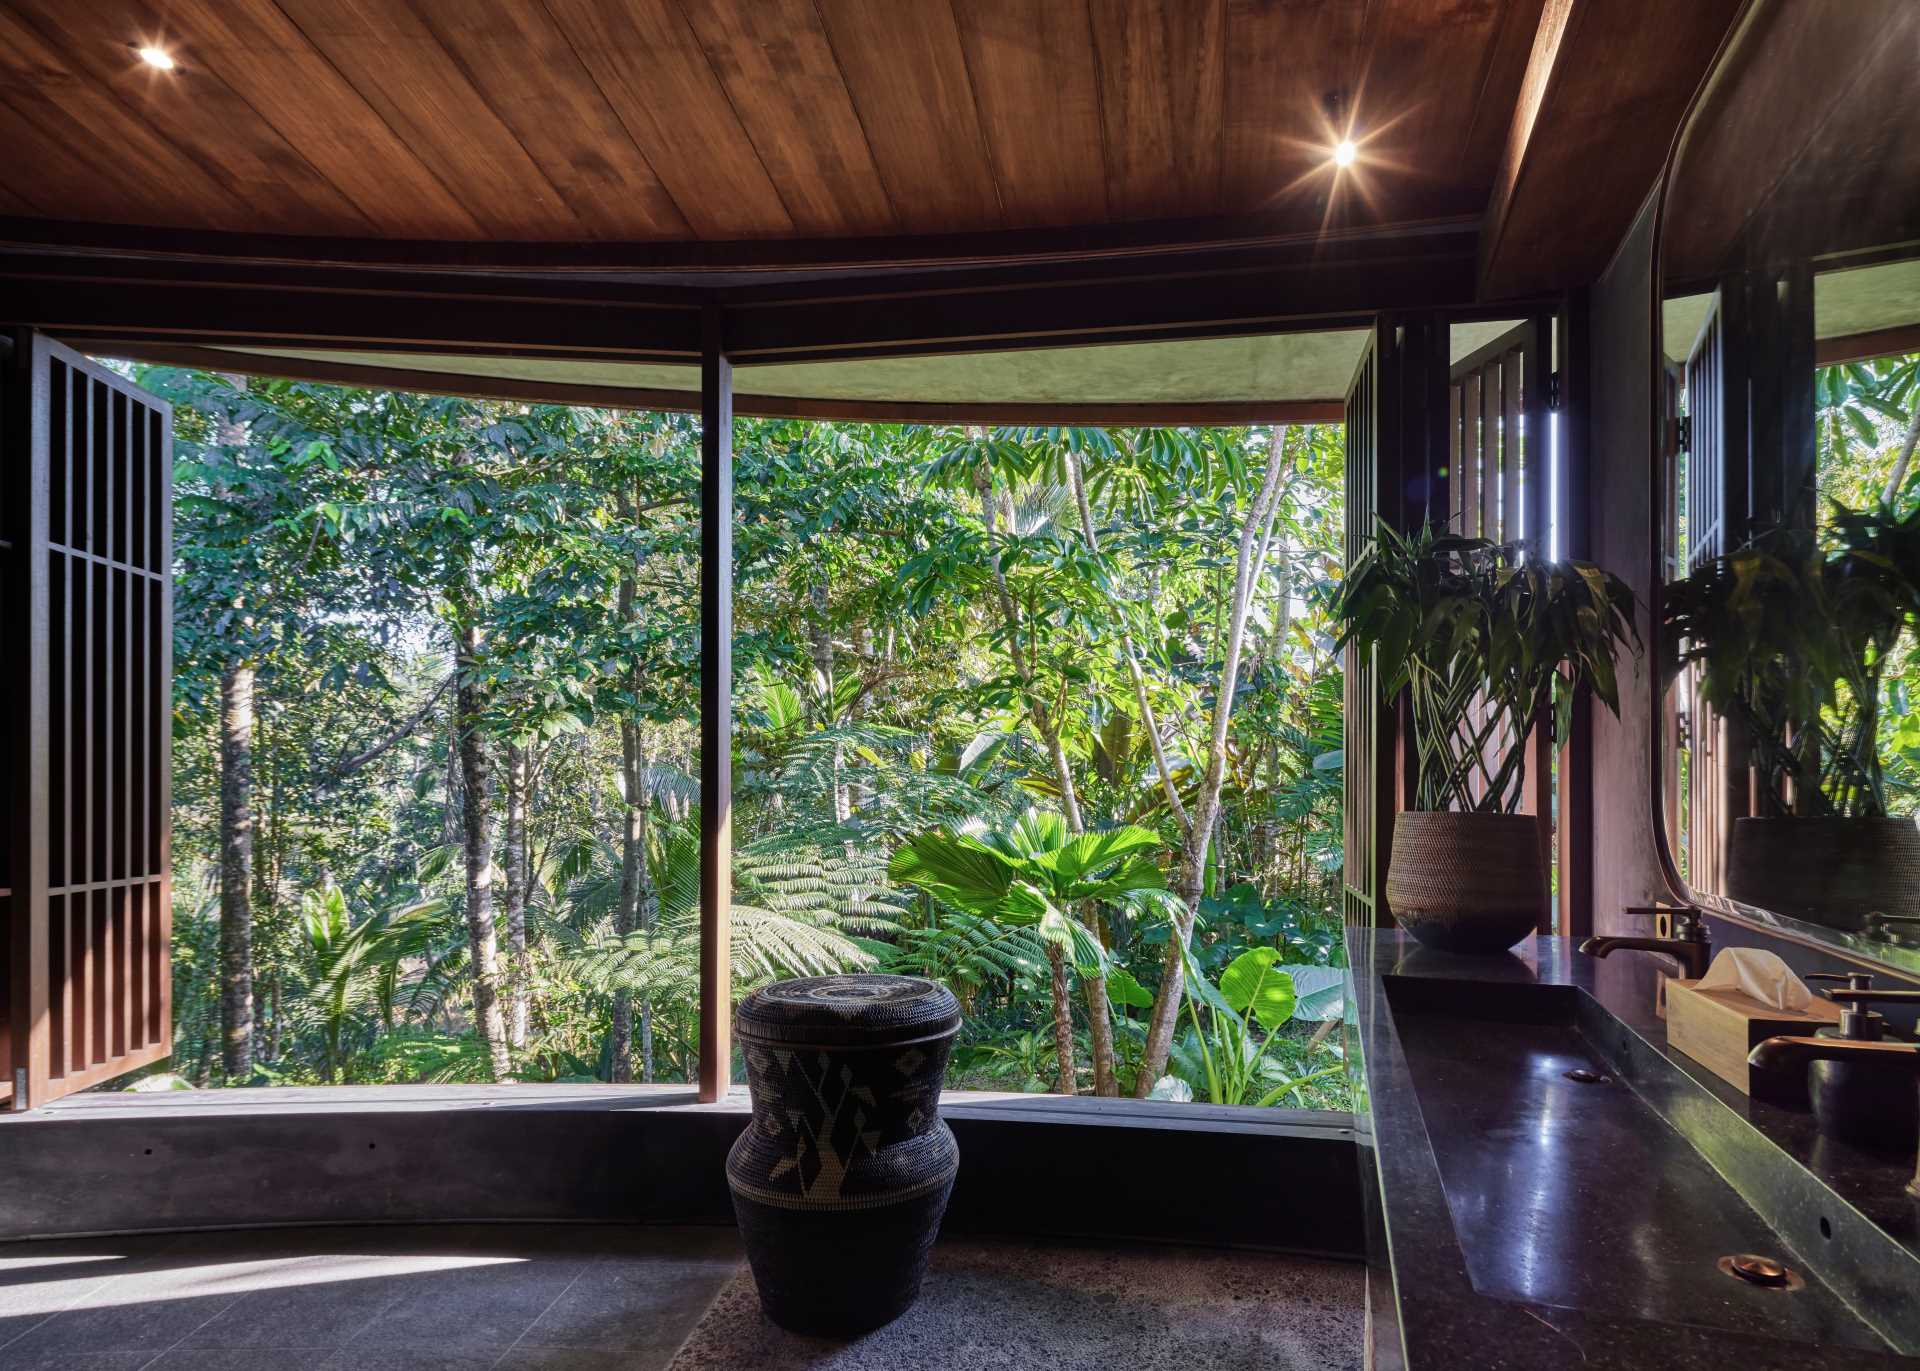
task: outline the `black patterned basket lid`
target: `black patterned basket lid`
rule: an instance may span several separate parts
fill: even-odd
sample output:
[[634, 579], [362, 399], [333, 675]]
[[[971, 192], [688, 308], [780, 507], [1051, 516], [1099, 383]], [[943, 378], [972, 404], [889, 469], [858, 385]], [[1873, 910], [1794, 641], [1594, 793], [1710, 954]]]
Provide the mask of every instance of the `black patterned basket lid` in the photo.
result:
[[741, 1038], [772, 1044], [877, 1047], [945, 1037], [957, 1032], [961, 1018], [960, 1004], [946, 987], [927, 978], [876, 974], [848, 974], [783, 980], [750, 993], [737, 1008], [737, 1032]]

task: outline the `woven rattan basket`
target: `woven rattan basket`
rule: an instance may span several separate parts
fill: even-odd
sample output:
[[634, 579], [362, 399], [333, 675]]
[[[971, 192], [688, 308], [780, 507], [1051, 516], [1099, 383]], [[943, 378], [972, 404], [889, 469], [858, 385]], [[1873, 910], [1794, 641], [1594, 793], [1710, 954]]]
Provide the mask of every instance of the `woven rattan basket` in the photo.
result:
[[1547, 908], [1547, 887], [1541, 858], [1539, 821], [1535, 816], [1409, 811], [1396, 815], [1386, 893], [1392, 918], [1425, 945], [1448, 952], [1488, 954], [1503, 953], [1536, 929]]
[[1910, 818], [1809, 817], [1741, 817], [1733, 823], [1726, 872], [1727, 897], [1785, 915], [1848, 931], [1862, 931], [1869, 913], [1920, 918], [1920, 827]]
[[880, 1326], [901, 1314], [916, 1299], [958, 1166], [958, 1148], [938, 1109], [942, 1080], [962, 1013], [952, 994], [936, 982], [916, 977], [849, 975], [784, 981], [754, 992], [738, 1007], [737, 1026], [752, 1093], [753, 1121], [728, 1155], [728, 1181], [763, 1307], [774, 1322], [805, 1333], [850, 1335]]

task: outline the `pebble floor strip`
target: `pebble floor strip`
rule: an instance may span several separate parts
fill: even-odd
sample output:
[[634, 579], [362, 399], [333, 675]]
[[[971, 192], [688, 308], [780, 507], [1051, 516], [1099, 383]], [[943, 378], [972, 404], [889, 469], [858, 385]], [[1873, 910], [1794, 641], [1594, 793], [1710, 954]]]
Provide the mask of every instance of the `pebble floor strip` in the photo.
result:
[[939, 1244], [920, 1301], [896, 1322], [855, 1340], [839, 1341], [789, 1334], [766, 1320], [745, 1269], [725, 1286], [671, 1364], [671, 1371], [752, 1368], [756, 1371], [899, 1371], [921, 1367], [957, 1371], [1174, 1371], [1358, 1371], [1362, 1364], [1364, 1268], [1352, 1265], [1252, 1253], [1175, 1248], [1042, 1245], [953, 1239]]

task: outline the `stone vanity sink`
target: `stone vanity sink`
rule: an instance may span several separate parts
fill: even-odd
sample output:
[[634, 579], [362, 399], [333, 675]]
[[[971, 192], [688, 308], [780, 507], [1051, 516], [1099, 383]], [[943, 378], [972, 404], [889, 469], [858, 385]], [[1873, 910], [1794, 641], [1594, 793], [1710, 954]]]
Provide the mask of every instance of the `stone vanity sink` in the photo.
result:
[[[1651, 967], [1623, 976], [1544, 938], [1521, 957], [1470, 959], [1433, 954], [1390, 933], [1355, 951], [1355, 1017], [1363, 1116], [1380, 1189], [1370, 1197], [1370, 1294], [1376, 1367], [1794, 1367], [1920, 1366], [1920, 1262], [1908, 1233], [1891, 1232], [1832, 1184], [1848, 1168], [1811, 1169], [1768, 1130], [1781, 1122], [1665, 1047]], [[1728, 1259], [1752, 1255], [1786, 1267], [1785, 1284], [1756, 1284], [1729, 1271]], [[1862, 1156], [1849, 1161], [1896, 1175], [1900, 1162]]]

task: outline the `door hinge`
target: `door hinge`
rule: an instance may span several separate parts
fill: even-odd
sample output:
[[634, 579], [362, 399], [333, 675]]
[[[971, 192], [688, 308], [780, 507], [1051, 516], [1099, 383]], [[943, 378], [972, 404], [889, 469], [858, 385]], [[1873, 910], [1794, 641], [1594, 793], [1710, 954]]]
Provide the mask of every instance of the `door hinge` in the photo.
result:
[[1562, 408], [1563, 402], [1562, 382], [1561, 373], [1556, 371], [1549, 374], [1546, 381], [1547, 401], [1547, 408], [1551, 411], [1557, 411]]
[[1682, 415], [1676, 419], [1675, 449], [1680, 452], [1691, 453], [1692, 449], [1693, 426], [1691, 416]]

